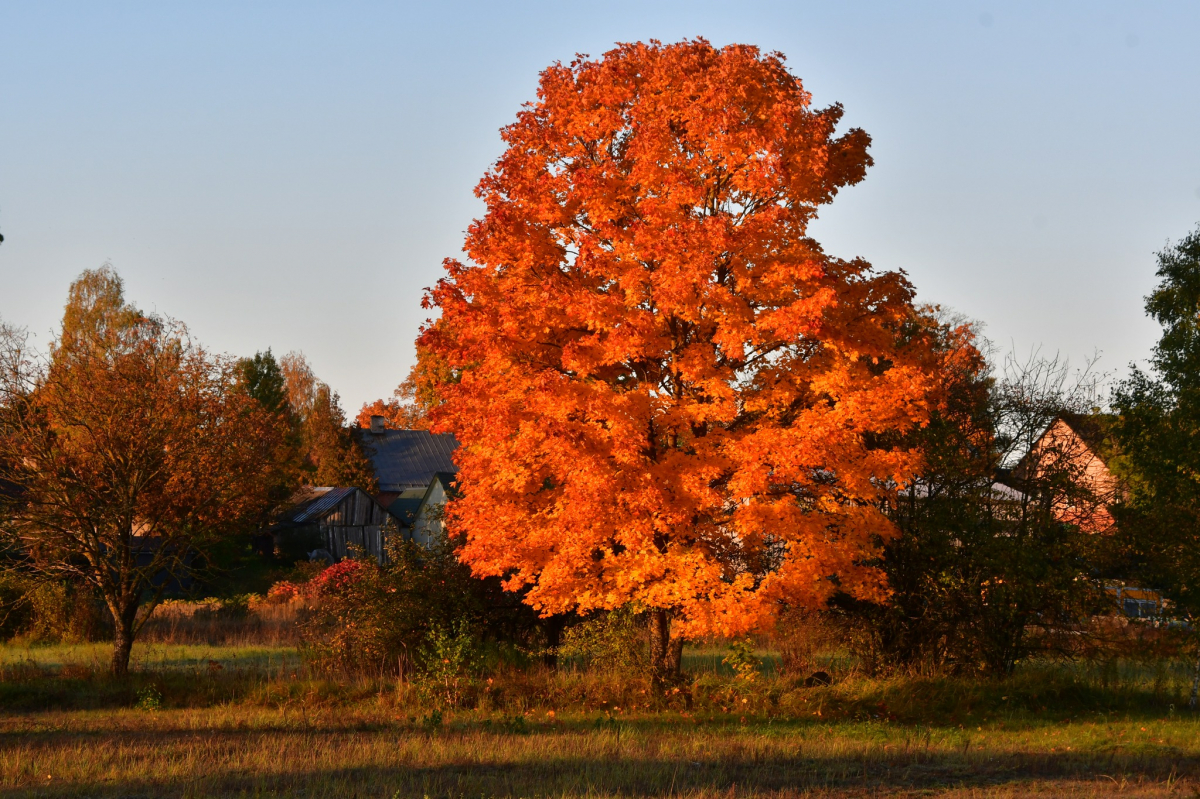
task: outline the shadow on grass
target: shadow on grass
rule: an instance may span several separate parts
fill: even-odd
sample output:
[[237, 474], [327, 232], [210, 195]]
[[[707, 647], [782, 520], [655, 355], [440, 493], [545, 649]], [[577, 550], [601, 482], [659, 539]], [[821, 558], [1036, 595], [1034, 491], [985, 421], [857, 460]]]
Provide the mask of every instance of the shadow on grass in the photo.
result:
[[913, 752], [868, 761], [860, 757], [796, 757], [752, 760], [727, 759], [694, 761], [620, 756], [559, 758], [513, 763], [462, 763], [410, 768], [390, 766], [294, 771], [273, 774], [213, 773], [199, 778], [175, 781], [143, 780], [97, 784], [32, 785], [17, 789], [31, 796], [338, 796], [364, 795], [420, 798], [434, 796], [647, 796], [724, 794], [751, 795], [828, 790], [865, 789], [875, 792], [1010, 786], [1019, 790], [1022, 784], [1109, 780], [1112, 784], [1149, 783], [1165, 787], [1180, 780], [1193, 780], [1200, 771], [1200, 761], [1192, 757], [1133, 757], [1115, 753], [1107, 757], [1065, 754], [1013, 755], [930, 755]]
[[139, 693], [150, 687], [159, 695], [166, 693], [172, 697], [174, 707], [205, 707], [240, 698], [256, 690], [261, 681], [250, 679], [237, 679], [212, 680], [202, 675], [173, 675], [173, 679], [156, 675], [133, 675], [126, 681], [89, 677], [56, 677], [18, 681], [0, 682], [0, 708], [6, 711], [27, 714], [87, 710], [108, 710], [132, 707], [138, 702]]
[[[700, 723], [769, 722], [778, 726], [860, 722], [943, 728], [1004, 723], [1014, 729], [1068, 721], [1121, 719], [1146, 722], [1194, 716], [1149, 691], [1115, 693], [1078, 685], [1067, 691], [1042, 690], [1032, 695], [1009, 685], [965, 685], [960, 692], [945, 684], [912, 682], [904, 686], [878, 686], [843, 690], [822, 688], [792, 690], [788, 693], [757, 697], [749, 706], [696, 690], [694, 706], [686, 714], [683, 700], [677, 697], [626, 715], [611, 713], [613, 702], [594, 700], [559, 703], [549, 698], [533, 700], [534, 718], [545, 718], [535, 709], [556, 710], [561, 717], [582, 716], [591, 724], [599, 718], [610, 718], [625, 726], [675, 726], [690, 718]], [[124, 682], [104, 675], [58, 676], [0, 682], [0, 712], [25, 714], [109, 710], [134, 707], [145, 690], [153, 689], [164, 709], [197, 709], [244, 702], [263, 708], [294, 708], [300, 705], [353, 707], [367, 700], [366, 712], [378, 712], [377, 697], [396, 691], [370, 683], [351, 685], [320, 679], [265, 680], [251, 672], [193, 671], [132, 673]], [[491, 714], [457, 711], [458, 726], [482, 725], [488, 731], [487, 716], [524, 713], [525, 705], [521, 709], [496, 706]], [[405, 713], [417, 717], [427, 715], [430, 707], [410, 706]]]
[[[745, 681], [701, 673], [686, 687], [661, 694], [647, 681], [617, 676], [541, 671], [504, 672], [473, 687], [465, 699], [487, 711], [464, 710], [445, 714], [462, 722], [483, 724], [488, 716], [525, 716], [528, 722], [557, 713], [561, 718], [615, 716], [624, 724], [681, 724], [681, 715], [702, 720], [746, 718], [755, 724], [878, 722], [945, 729], [1005, 723], [1011, 729], [1064, 721], [1121, 719], [1148, 722], [1187, 712], [1180, 685], [1145, 680], [1106, 684], [1062, 666], [1025, 668], [1003, 680], [939, 677], [853, 678], [825, 687], [804, 687], [803, 680], [785, 678]], [[148, 690], [162, 709], [201, 708], [240, 703], [259, 708], [342, 707], [377, 715], [403, 711], [403, 716], [426, 717], [440, 708], [413, 686], [398, 686], [390, 680], [335, 680], [314, 674], [298, 661], [281, 661], [272, 669], [240, 668], [235, 661], [189, 660], [188, 667], [137, 671], [126, 680], [116, 680], [104, 672], [77, 666], [49, 669], [36, 664], [9, 668], [0, 677], [0, 710], [25, 714], [132, 708]], [[394, 710], [387, 706], [389, 699], [405, 706]]]

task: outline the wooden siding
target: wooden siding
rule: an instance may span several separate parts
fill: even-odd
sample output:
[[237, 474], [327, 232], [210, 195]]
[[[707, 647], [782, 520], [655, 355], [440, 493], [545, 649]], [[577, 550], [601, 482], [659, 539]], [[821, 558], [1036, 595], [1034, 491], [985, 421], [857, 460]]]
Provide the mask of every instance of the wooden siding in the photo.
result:
[[364, 492], [356, 490], [324, 514], [318, 522], [318, 526], [330, 552], [336, 560], [341, 560], [353, 554], [355, 550], [374, 557], [378, 562], [383, 563], [387, 522], [390, 517], [386, 510]]

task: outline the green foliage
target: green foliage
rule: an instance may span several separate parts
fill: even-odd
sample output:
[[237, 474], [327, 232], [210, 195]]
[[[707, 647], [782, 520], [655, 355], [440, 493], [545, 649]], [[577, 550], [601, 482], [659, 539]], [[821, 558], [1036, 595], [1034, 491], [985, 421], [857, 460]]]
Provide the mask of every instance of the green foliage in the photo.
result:
[[598, 669], [641, 674], [648, 671], [650, 663], [648, 637], [645, 614], [631, 606], [617, 610], [592, 614], [579, 623], [567, 628], [563, 633], [558, 652], [560, 657], [578, 660], [584, 666]]
[[[269, 475], [268, 503], [256, 526], [260, 530], [269, 525], [275, 512], [284, 505], [302, 482], [304, 461], [299, 420], [291, 407], [284, 372], [269, 348], [264, 352], [258, 352], [252, 357], [239, 359], [234, 366], [238, 388], [257, 402], [267, 414], [266, 420], [275, 430], [275, 445], [269, 455], [263, 459], [264, 474]], [[259, 558], [242, 539], [235, 545], [227, 545], [210, 553], [213, 563], [224, 573], [253, 571]]]
[[499, 729], [506, 733], [514, 735], [527, 735], [530, 731], [530, 726], [523, 715], [514, 715], [502, 719], [499, 725]]
[[[370, 493], [378, 489], [371, 465], [353, 429], [347, 426], [338, 395], [325, 383], [319, 380], [302, 354], [290, 353], [277, 360], [269, 349], [237, 361], [235, 371], [238, 388], [264, 409], [277, 433], [277, 445], [263, 463], [264, 474], [269, 475], [271, 501], [267, 516], [260, 520], [259, 528], [268, 524], [273, 513], [303, 484], [321, 486], [356, 486]], [[226, 569], [243, 569], [246, 552], [242, 549], [213, 553], [219, 565]], [[275, 554], [286, 562], [298, 557], [302, 543]]]
[[745, 641], [736, 641], [729, 646], [729, 654], [723, 659], [723, 663], [732, 669], [737, 679], [748, 682], [756, 680], [760, 675], [762, 663], [761, 659], [755, 655], [752, 643]]
[[41, 580], [14, 570], [0, 571], [0, 640], [7, 640], [18, 636], [28, 641], [48, 643], [67, 643], [97, 640], [105, 633], [104, 613], [91, 592], [66, 582]]
[[222, 599], [220, 603], [221, 609], [225, 614], [233, 618], [240, 619], [244, 619], [249, 615], [251, 603], [260, 599], [257, 595], [244, 593], [231, 595]]
[[142, 322], [144, 318], [142, 313], [125, 299], [122, 280], [111, 264], [106, 263], [98, 269], [84, 271], [70, 286], [58, 344], [58, 355], [92, 345], [120, 331]]
[[1104, 539], [1061, 519], [1061, 508], [1079, 509], [1084, 520], [1102, 508], [1105, 497], [1097, 496], [1086, 478], [1078, 438], [1050, 441], [1041, 437], [1058, 419], [1084, 420], [1095, 400], [1095, 380], [1086, 373], [1072, 375], [1065, 362], [1034, 357], [1022, 364], [1009, 357], [999, 378], [981, 356], [962, 365], [950, 357], [961, 344], [961, 328], [942, 324], [937, 331], [948, 359], [930, 424], [914, 433], [912, 444], [924, 452], [925, 470], [901, 496], [892, 514], [901, 534], [885, 543], [881, 564], [893, 592], [885, 602], [874, 604], [838, 599], [846, 641], [871, 670], [1007, 674], [1032, 654], [1060, 647], [1069, 640], [1075, 620], [1095, 609], [1099, 600], [1095, 584], [1087, 578], [1099, 558], [1095, 549]]
[[422, 686], [448, 708], [459, 704], [469, 683], [480, 671], [482, 664], [480, 645], [477, 635], [465, 620], [460, 619], [452, 628], [436, 628], [430, 631], [420, 651], [421, 668], [419, 672]]
[[42, 582], [33, 586], [28, 596], [31, 612], [31, 622], [25, 633], [33, 640], [70, 643], [94, 640], [99, 636], [102, 626], [102, 615], [91, 592], [62, 582]]
[[1200, 619], [1200, 227], [1157, 255], [1159, 284], [1146, 299], [1146, 312], [1164, 328], [1151, 359], [1151, 374], [1134, 367], [1130, 376], [1115, 389], [1113, 404], [1119, 415], [1113, 429], [1120, 446], [1119, 470], [1130, 490], [1128, 501], [1118, 510], [1129, 576], [1149, 583], [1164, 591], [1183, 615]]
[[353, 428], [348, 426], [337, 395], [323, 384], [318, 387], [316, 400], [302, 420], [301, 435], [305, 460], [306, 482], [313, 485], [356, 486], [372, 494], [379, 489], [372, 467], [366, 456]]
[[162, 705], [162, 695], [158, 688], [152, 685], [148, 685], [138, 690], [136, 708], [145, 711], [157, 711], [161, 709]]
[[288, 403], [285, 379], [278, 363], [269, 348], [266, 352], [258, 352], [251, 358], [238, 359], [237, 370], [240, 384], [243, 390], [257, 401], [270, 413], [286, 413], [290, 411]]
[[1157, 275], [1161, 281], [1146, 299], [1146, 312], [1163, 327], [1163, 334], [1155, 348], [1152, 362], [1156, 372], [1176, 392], [1200, 389], [1200, 225], [1179, 242], [1159, 253]]
[[337, 393], [317, 378], [303, 354], [293, 352], [283, 357], [278, 364], [284, 380], [293, 428], [293, 444], [300, 480], [308, 485], [325, 486], [354, 486], [374, 494], [378, 489], [373, 470], [355, 430], [349, 427]]

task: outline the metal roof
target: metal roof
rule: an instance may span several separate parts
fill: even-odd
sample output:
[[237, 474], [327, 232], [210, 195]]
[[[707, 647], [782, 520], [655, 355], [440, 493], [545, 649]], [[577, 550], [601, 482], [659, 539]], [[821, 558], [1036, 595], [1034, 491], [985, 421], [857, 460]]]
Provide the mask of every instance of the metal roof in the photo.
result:
[[314, 521], [337, 506], [344, 499], [360, 489], [352, 487], [303, 487], [294, 493], [290, 499], [290, 506], [282, 515], [281, 520], [299, 524]]
[[455, 473], [457, 469], [452, 459], [457, 443], [451, 434], [437, 435], [424, 430], [386, 430], [381, 433], [366, 432], [363, 436], [366, 452], [373, 465], [380, 491], [400, 491], [428, 486], [435, 474], [440, 472]]
[[394, 500], [387, 508], [388, 512], [402, 523], [408, 526], [411, 526], [423, 502], [423, 497], [402, 497]]
[[[1022, 492], [1002, 482], [994, 481], [991, 485], [991, 499], [998, 501], [1020, 502], [1026, 497]], [[924, 499], [930, 495], [929, 484], [918, 479], [912, 487], [916, 497]], [[906, 488], [904, 491], [910, 490]]]

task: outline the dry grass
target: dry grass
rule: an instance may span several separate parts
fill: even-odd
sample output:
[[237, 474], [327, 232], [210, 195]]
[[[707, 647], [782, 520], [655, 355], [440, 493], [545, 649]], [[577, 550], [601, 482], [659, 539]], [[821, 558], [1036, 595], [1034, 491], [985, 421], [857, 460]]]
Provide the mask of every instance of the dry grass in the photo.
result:
[[453, 717], [436, 726], [412, 722], [390, 696], [349, 707], [324, 705], [318, 700], [299, 707], [224, 706], [156, 712], [129, 710], [0, 718], [0, 788], [35, 796], [452, 796], [851, 795], [948, 791], [955, 795], [1165, 795], [1191, 788], [1200, 760], [1200, 730], [1194, 721], [1090, 723], [972, 730], [914, 727], [883, 722], [822, 722], [764, 719], [699, 721], [679, 715], [613, 719], [605, 716], [532, 716], [518, 724], [510, 718]]
[[153, 615], [142, 631], [141, 640], [154, 643], [199, 644], [230, 646], [258, 645], [279, 646], [295, 646], [300, 640], [298, 623], [307, 611], [306, 602], [300, 601], [278, 604], [260, 602], [244, 605], [212, 600], [197, 602], [167, 602], [156, 608]]
[[687, 690], [660, 695], [640, 679], [578, 671], [511, 671], [478, 683], [459, 709], [437, 709], [419, 687], [386, 682], [330, 683], [308, 672], [294, 649], [283, 647], [224, 647], [152, 644], [135, 647], [135, 675], [128, 683], [114, 683], [103, 674], [108, 652], [103, 646], [0, 647], [0, 793], [17, 796], [303, 796], [320, 797], [629, 796], [748, 797], [925, 795], [976, 796], [1188, 796], [1200, 794], [1200, 721], [1176, 710], [1186, 671], [1170, 665], [1027, 669], [1013, 680], [997, 683], [942, 679], [871, 680], [850, 675], [830, 688], [806, 688], [770, 675], [749, 683], [730, 679], [711, 651], [691, 658], [695, 679]]

